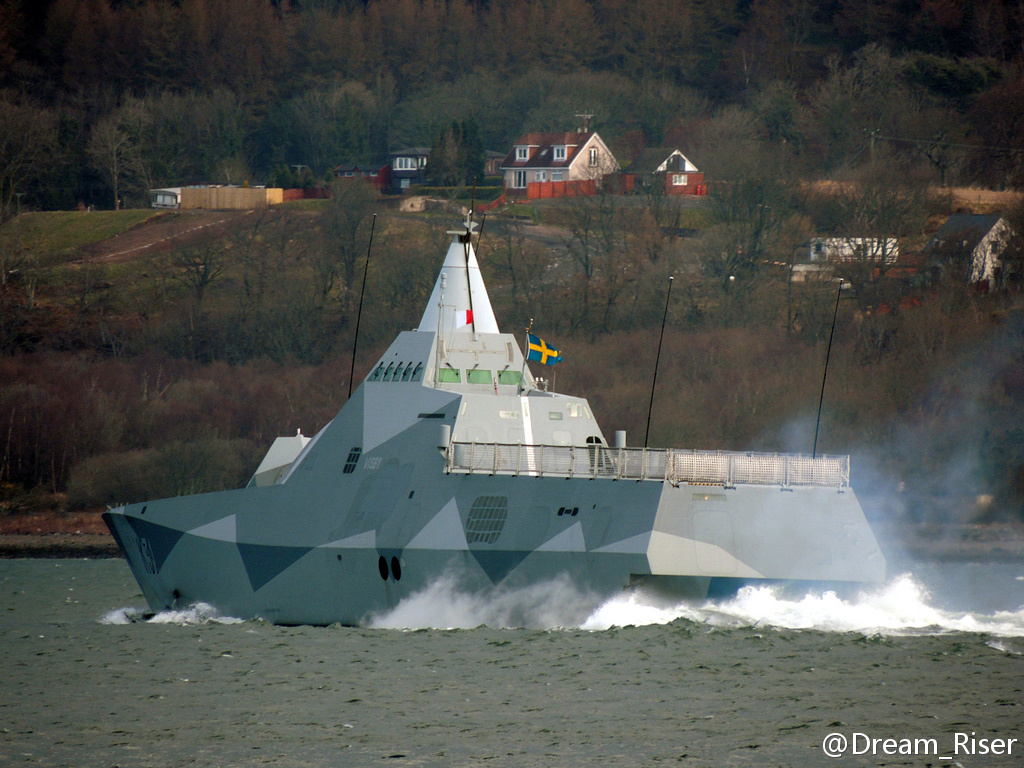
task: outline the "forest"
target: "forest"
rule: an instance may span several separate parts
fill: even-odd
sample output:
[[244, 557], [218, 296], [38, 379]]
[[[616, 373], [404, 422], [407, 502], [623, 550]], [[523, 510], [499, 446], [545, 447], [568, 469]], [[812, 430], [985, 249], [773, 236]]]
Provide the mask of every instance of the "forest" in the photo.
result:
[[[809, 453], [834, 309], [837, 319], [822, 434], [825, 452], [854, 453], [854, 485], [876, 517], [914, 522], [1024, 520], [1024, 335], [1019, 288], [986, 295], [967, 288], [964, 264], [949, 264], [929, 282], [876, 266], [846, 270], [849, 289], [837, 295], [833, 281], [793, 282], [792, 265], [812, 235], [899, 236], [902, 250], [918, 254], [944, 216], [961, 209], [949, 187], [1020, 190], [1024, 183], [1024, 5], [1008, 0], [683, 0], [301, 1], [237, 0], [2, 0], [0, 8], [0, 503], [4, 510], [101, 508], [105, 504], [244, 484], [274, 435], [317, 431], [344, 401], [355, 313], [373, 216], [377, 218], [356, 375], [362, 376], [396, 333], [416, 324], [456, 217], [451, 210], [406, 216], [362, 186], [333, 182], [338, 164], [381, 162], [397, 147], [434, 145], [453, 122], [477, 130], [485, 148], [504, 152], [523, 131], [573, 130], [582, 111], [625, 166], [644, 147], [677, 146], [708, 175], [710, 196], [697, 207], [680, 206], [656, 194], [595, 197], [507, 211], [487, 221], [479, 255], [501, 326], [518, 334], [530, 322], [565, 353], [554, 386], [589, 397], [605, 429], [641, 434], [668, 276], [675, 277], [651, 444]], [[150, 218], [148, 189], [199, 182], [265, 184], [299, 168], [333, 197], [235, 217], [125, 259], [100, 246], [116, 235], [186, 215]], [[997, 210], [1024, 232], [1024, 207], [1019, 202]], [[557, 233], [546, 241], [535, 236], [539, 225]]]
[[752, 150], [782, 157], [789, 171], [811, 178], [840, 175], [883, 148], [943, 183], [1003, 188], [1024, 185], [1024, 78], [1024, 9], [1014, 0], [677, 0], [497, 0], [486, 2], [423, 0], [281, 0], [4, 0], [0, 5], [0, 132], [6, 144], [0, 156], [0, 205], [7, 216], [19, 206], [29, 210], [145, 204], [147, 188], [202, 182], [265, 184], [280, 167], [305, 166], [319, 179], [343, 162], [377, 163], [402, 146], [430, 146], [452, 120], [475, 120], [487, 149], [505, 152], [514, 138], [526, 130], [573, 130], [583, 111], [625, 164], [644, 146], [676, 145], [715, 180], [736, 172], [720, 161]]

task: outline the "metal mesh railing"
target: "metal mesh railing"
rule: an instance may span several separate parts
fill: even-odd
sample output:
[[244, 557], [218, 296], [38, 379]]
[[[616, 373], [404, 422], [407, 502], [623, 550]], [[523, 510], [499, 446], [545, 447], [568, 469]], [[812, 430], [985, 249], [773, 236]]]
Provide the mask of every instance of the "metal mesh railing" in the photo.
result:
[[447, 453], [447, 471], [454, 473], [475, 473], [668, 481], [674, 484], [682, 483], [724, 485], [748, 484], [790, 486], [849, 487], [849, 456], [812, 457], [800, 454], [778, 454], [670, 449], [612, 448], [601, 446], [564, 446], [453, 442]]

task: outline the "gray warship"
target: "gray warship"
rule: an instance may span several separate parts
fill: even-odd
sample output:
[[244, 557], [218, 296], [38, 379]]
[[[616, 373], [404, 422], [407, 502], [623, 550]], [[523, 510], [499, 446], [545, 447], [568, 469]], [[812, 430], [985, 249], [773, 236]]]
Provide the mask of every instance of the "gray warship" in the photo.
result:
[[229, 615], [284, 624], [359, 624], [451, 573], [467, 591], [569, 578], [582, 591], [611, 595], [639, 585], [694, 599], [756, 581], [838, 583], [883, 581], [886, 563], [849, 481], [849, 457], [792, 455], [627, 447], [623, 431], [609, 444], [586, 400], [539, 387], [514, 336], [499, 330], [473, 248], [473, 226], [470, 218], [455, 233], [419, 326], [398, 336], [336, 416], [315, 435], [277, 438], [246, 488], [124, 505], [107, 511], [103, 516], [154, 612], [204, 602]]

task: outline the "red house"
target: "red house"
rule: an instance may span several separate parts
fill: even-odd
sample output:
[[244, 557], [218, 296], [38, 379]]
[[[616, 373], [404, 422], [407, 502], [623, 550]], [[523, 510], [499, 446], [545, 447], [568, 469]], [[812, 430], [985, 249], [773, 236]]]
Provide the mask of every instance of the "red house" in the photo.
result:
[[677, 149], [671, 148], [649, 148], [642, 151], [621, 174], [621, 192], [626, 193], [637, 192], [659, 184], [666, 195], [706, 195], [707, 191], [703, 172], [699, 171], [696, 166]]
[[363, 178], [380, 191], [387, 191], [391, 184], [391, 167], [388, 163], [382, 166], [374, 165], [362, 165], [353, 164], [340, 166], [335, 169], [335, 174], [338, 179], [353, 178]]

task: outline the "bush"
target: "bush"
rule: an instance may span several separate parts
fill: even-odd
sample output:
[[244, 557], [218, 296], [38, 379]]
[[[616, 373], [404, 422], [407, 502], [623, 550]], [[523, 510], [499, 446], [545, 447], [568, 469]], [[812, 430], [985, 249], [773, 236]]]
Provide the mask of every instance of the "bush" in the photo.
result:
[[108, 506], [243, 487], [259, 461], [258, 448], [249, 440], [208, 438], [191, 442], [176, 441], [158, 449], [106, 453], [86, 459], [72, 469], [68, 487], [68, 506], [72, 509]]

